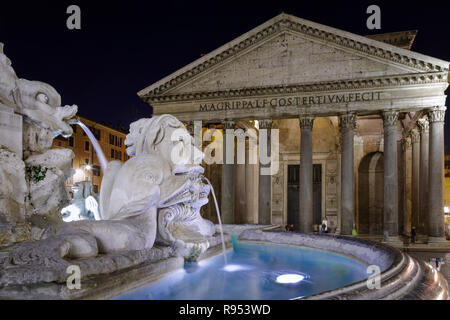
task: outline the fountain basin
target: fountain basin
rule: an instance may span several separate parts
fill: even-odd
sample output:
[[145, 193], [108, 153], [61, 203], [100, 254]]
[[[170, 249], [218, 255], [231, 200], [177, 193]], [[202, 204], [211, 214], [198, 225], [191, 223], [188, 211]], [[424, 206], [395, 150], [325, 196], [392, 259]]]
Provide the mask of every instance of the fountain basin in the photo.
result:
[[[345, 283], [341, 283], [329, 288], [322, 287], [305, 293], [267, 297], [255, 296], [249, 299], [414, 299], [448, 299], [448, 284], [441, 274], [428, 264], [417, 261], [399, 250], [383, 244], [349, 237], [298, 233], [266, 230], [261, 230], [262, 226], [246, 226], [224, 225], [228, 250], [228, 255], [232, 255], [230, 233], [239, 234], [238, 243], [247, 246], [262, 245], [263, 251], [270, 247], [286, 248], [282, 250], [305, 253], [312, 250], [338, 255], [354, 266], [365, 267], [357, 273], [361, 278], [356, 277]], [[186, 268], [183, 258], [171, 255], [169, 250], [154, 247], [149, 251], [160, 250], [160, 254], [139, 263], [110, 272], [105, 271], [102, 275], [83, 278], [81, 290], [70, 290], [62, 283], [48, 283], [32, 287], [8, 287], [0, 290], [0, 299], [99, 299], [124, 298], [133, 291], [166, 280], [173, 275], [188, 273], [193, 274], [198, 271], [195, 266]], [[304, 277], [298, 284], [303, 285], [312, 280], [312, 275], [300, 268], [276, 270], [270, 269], [271, 259], [264, 261], [264, 255], [261, 264], [270, 274], [266, 278], [273, 285], [278, 275], [291, 274]], [[222, 248], [220, 242], [220, 238], [217, 234], [213, 239], [212, 245], [200, 258], [199, 263], [200, 267], [217, 262], [223, 268]], [[381, 289], [369, 289], [365, 277], [370, 276], [361, 274], [369, 264], [380, 266], [381, 276]], [[227, 273], [232, 276], [245, 271], [239, 261], [237, 271], [233, 258], [229, 258], [231, 269]], [[168, 299], [177, 297], [148, 295], [137, 298]], [[240, 297], [227, 296], [223, 299], [239, 299]], [[196, 299], [192, 294], [190, 297], [179, 297], [189, 299]], [[199, 282], [198, 287], [202, 286]]]
[[263, 243], [255, 243], [244, 241], [238, 241], [233, 244], [233, 249], [226, 252], [228, 264], [224, 265], [224, 261], [221, 255], [195, 263], [186, 263], [184, 267], [157, 281], [120, 295], [114, 299], [125, 300], [144, 300], [148, 299], [163, 300], [282, 300], [298, 298], [333, 289], [365, 279], [367, 276], [366, 265], [348, 257], [326, 251], [297, 246]]

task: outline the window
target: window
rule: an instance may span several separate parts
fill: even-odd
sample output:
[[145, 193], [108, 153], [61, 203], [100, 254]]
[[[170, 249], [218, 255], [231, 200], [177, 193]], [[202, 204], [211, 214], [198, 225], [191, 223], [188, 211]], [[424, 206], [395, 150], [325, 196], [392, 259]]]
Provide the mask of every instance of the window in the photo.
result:
[[100, 175], [100, 167], [97, 165], [93, 165], [92, 168], [92, 172], [93, 176], [95, 176], [99, 177]]
[[115, 157], [115, 153], [114, 152], [115, 150], [111, 148], [111, 151], [110, 156], [113, 160]]
[[89, 163], [89, 159], [85, 158], [84, 161], [85, 159], [85, 164], [88, 165]]
[[118, 147], [122, 147], [122, 138], [119, 138], [119, 142]]
[[90, 150], [89, 141], [85, 141], [85, 151], [89, 151]]
[[93, 134], [97, 140], [100, 140], [100, 130], [93, 127], [89, 127], [90, 130]]
[[73, 133], [76, 133], [77, 129], [77, 125], [71, 125], [72, 129], [73, 129]]
[[98, 193], [98, 185], [94, 184], [93, 187], [93, 191], [94, 193]]
[[109, 134], [109, 144], [113, 145], [114, 143], [114, 136], [111, 134]]
[[69, 137], [69, 141], [68, 139], [69, 143], [69, 146], [72, 147], [74, 146], [74, 138], [73, 137]]

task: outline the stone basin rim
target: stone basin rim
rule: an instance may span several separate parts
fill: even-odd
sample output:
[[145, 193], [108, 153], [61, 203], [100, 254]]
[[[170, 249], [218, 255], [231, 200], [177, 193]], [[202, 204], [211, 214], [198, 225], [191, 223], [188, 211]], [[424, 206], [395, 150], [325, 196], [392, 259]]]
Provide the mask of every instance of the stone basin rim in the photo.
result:
[[298, 299], [336, 299], [340, 300], [369, 299], [449, 299], [449, 292], [447, 280], [430, 265], [416, 260], [398, 249], [385, 244], [357, 238], [338, 235], [329, 235], [267, 230], [244, 230], [240, 235], [238, 240], [253, 243], [259, 242], [294, 246], [327, 251], [345, 256], [367, 265], [373, 265], [375, 261], [383, 263], [380, 276], [381, 289], [370, 290], [367, 286], [367, 279], [334, 289]]

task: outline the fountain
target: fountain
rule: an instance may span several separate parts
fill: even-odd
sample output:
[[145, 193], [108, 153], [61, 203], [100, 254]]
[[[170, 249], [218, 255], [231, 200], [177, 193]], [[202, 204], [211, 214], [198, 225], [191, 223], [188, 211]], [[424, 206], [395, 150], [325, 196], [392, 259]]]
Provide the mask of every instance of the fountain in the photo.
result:
[[98, 201], [92, 194], [92, 183], [89, 181], [83, 181], [72, 184], [73, 198], [70, 205], [66, 206], [61, 210], [61, 214], [63, 218], [63, 221], [68, 222], [82, 220], [101, 220], [101, 216], [98, 207]]
[[[0, 45], [0, 299], [84, 299], [89, 298], [218, 299], [301, 299], [448, 299], [448, 288], [445, 279], [431, 266], [417, 261], [401, 251], [385, 245], [348, 237], [306, 234], [269, 230], [275, 226], [247, 225], [222, 225], [217, 202], [211, 182], [203, 176], [204, 170], [200, 165], [203, 155], [199, 150], [193, 153], [198, 158], [189, 159], [194, 142], [182, 123], [170, 114], [132, 122], [125, 142], [130, 159], [124, 163], [113, 161], [107, 163], [90, 131], [81, 124], [93, 143], [104, 171], [99, 202], [100, 220], [83, 220], [64, 223], [60, 211], [70, 203], [64, 183], [73, 173], [70, 167], [73, 154], [70, 150], [51, 148], [53, 138], [59, 134], [70, 137], [78, 106], [61, 106], [61, 98], [54, 88], [44, 83], [19, 79]], [[207, 204], [211, 190], [219, 220], [219, 235], [214, 224], [202, 218], [200, 208]], [[380, 270], [380, 289], [372, 290], [367, 286], [367, 266], [377, 265]], [[81, 288], [73, 289], [68, 283], [74, 266], [80, 271]], [[234, 234], [234, 250], [224, 251]], [[185, 261], [197, 261], [196, 266], [184, 269]]]

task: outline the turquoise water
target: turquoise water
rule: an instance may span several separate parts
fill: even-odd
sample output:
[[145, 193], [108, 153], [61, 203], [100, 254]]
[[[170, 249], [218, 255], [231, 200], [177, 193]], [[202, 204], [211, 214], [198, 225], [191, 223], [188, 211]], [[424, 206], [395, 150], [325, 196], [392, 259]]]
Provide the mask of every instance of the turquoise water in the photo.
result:
[[[186, 263], [184, 269], [176, 271], [157, 281], [128, 292], [122, 294], [114, 299], [133, 300], [157, 299], [162, 300], [201, 300], [216, 299], [220, 300], [289, 299], [311, 295], [353, 283], [367, 278], [366, 266], [345, 256], [312, 249], [281, 245], [240, 243], [233, 240], [234, 249], [227, 252], [228, 264], [224, 270], [224, 260], [222, 255], [218, 256], [196, 263]], [[277, 277], [286, 274], [293, 274], [304, 278], [300, 282], [284, 284], [277, 282]]]

